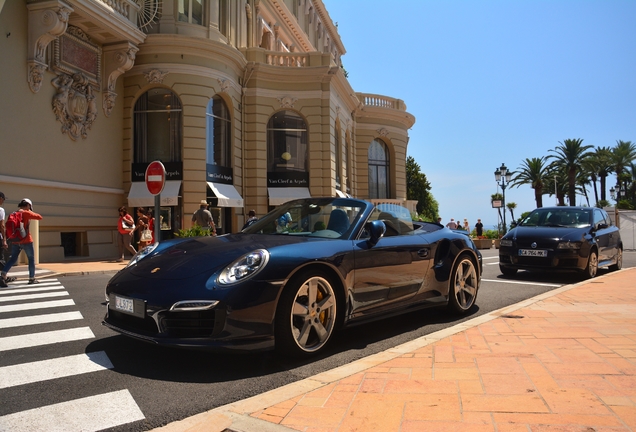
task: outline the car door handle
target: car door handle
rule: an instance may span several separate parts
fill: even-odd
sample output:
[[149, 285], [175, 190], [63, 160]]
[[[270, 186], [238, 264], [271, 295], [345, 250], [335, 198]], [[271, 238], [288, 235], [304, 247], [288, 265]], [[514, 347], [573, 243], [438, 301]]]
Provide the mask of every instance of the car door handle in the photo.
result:
[[417, 253], [420, 257], [424, 258], [428, 257], [429, 253], [429, 249], [419, 249]]

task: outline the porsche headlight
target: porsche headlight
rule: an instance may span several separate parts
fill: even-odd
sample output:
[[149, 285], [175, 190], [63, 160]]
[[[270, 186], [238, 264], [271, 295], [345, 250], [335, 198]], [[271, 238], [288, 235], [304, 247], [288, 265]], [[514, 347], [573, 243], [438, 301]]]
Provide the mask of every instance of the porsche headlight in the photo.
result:
[[261, 269], [265, 267], [269, 260], [269, 252], [263, 249], [259, 249], [242, 256], [236, 260], [222, 271], [218, 278], [218, 283], [221, 285], [229, 285], [240, 282], [258, 273]]
[[151, 254], [156, 248], [159, 244], [158, 242], [155, 243], [147, 246], [142, 249], [136, 253], [127, 265], [126, 267], [130, 267], [138, 262], [142, 259]]
[[559, 242], [557, 248], [560, 249], [573, 250], [577, 250], [581, 248], [581, 242], [573, 242], [567, 241], [569, 242]]
[[500, 242], [500, 246], [508, 247], [512, 247], [513, 245], [513, 241], [510, 239], [501, 239]]

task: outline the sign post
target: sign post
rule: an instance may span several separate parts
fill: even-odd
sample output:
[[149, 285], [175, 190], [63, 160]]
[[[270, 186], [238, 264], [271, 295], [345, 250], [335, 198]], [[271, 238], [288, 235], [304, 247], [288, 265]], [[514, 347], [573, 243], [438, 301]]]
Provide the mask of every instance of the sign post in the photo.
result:
[[153, 161], [148, 166], [145, 173], [145, 179], [146, 185], [150, 194], [155, 196], [154, 217], [155, 220], [154, 225], [155, 240], [157, 243], [160, 239], [161, 228], [160, 223], [160, 202], [161, 200], [160, 195], [165, 185], [165, 180], [166, 174], [164, 165], [159, 161]]

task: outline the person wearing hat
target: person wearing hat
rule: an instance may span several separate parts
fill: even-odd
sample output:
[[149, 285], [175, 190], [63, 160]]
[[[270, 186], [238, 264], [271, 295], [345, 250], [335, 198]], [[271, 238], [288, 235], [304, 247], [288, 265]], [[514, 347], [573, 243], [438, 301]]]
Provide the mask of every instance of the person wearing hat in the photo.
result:
[[211, 213], [208, 209], [208, 204], [206, 200], [201, 200], [200, 204], [200, 208], [193, 214], [192, 219], [193, 226], [201, 226], [204, 230], [209, 231], [211, 235], [216, 235], [215, 224]]
[[31, 220], [43, 220], [41, 215], [33, 211], [33, 205], [31, 199], [23, 198], [18, 205], [18, 211], [22, 213], [22, 219], [26, 232], [26, 236], [22, 239], [14, 239], [11, 246], [11, 254], [9, 259], [1, 273], [0, 282], [0, 287], [7, 287], [7, 282], [14, 280], [14, 278], [8, 278], [7, 274], [13, 265], [17, 262], [20, 252], [24, 250], [28, 260], [29, 281], [28, 284], [34, 284], [39, 283], [35, 278], [35, 265], [33, 239], [29, 231], [29, 225]]

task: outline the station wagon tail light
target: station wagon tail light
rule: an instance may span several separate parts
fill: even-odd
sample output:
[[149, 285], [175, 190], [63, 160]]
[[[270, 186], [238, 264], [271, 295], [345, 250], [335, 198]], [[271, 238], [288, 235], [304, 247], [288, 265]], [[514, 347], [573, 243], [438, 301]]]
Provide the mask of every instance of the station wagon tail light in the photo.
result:
[[500, 246], [508, 247], [512, 247], [513, 245], [513, 241], [510, 239], [504, 239], [500, 240]]
[[571, 242], [567, 241], [569, 242], [559, 242], [557, 248], [560, 249], [573, 250], [577, 250], [581, 248], [581, 242]]
[[258, 273], [261, 269], [265, 267], [269, 260], [269, 252], [263, 249], [259, 249], [242, 256], [236, 260], [222, 271], [218, 278], [218, 283], [221, 285], [229, 285], [241, 282]]

